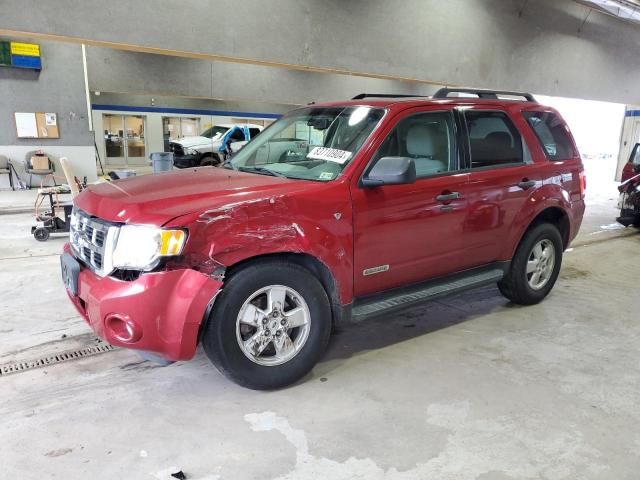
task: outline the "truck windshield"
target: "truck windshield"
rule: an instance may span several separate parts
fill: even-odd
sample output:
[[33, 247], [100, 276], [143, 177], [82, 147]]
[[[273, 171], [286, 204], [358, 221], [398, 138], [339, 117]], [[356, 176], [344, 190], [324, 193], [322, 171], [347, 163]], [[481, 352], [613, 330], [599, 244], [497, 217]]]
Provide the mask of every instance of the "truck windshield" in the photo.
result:
[[201, 137], [212, 138], [217, 137], [222, 135], [229, 129], [228, 127], [216, 126], [212, 126], [201, 133]]
[[384, 114], [384, 109], [363, 106], [345, 107], [312, 107], [294, 111], [280, 119], [243, 148], [227, 163], [227, 168], [264, 174], [319, 181], [330, 181], [336, 178], [355, 156], [371, 133], [379, 123]]

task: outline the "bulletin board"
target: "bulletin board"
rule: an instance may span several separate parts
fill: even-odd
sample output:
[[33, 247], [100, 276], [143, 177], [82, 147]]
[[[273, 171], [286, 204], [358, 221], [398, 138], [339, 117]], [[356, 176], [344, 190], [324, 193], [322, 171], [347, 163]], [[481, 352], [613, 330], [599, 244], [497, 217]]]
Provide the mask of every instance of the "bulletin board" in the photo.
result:
[[40, 112], [15, 112], [14, 115], [17, 137], [20, 138], [56, 139], [60, 138], [57, 117], [56, 113]]

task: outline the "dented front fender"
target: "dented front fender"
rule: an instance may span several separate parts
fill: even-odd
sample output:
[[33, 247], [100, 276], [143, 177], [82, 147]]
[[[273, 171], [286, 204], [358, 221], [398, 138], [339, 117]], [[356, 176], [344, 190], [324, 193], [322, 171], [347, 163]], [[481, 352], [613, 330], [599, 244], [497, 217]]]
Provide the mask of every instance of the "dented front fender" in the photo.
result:
[[346, 185], [334, 185], [326, 188], [325, 195], [319, 194], [317, 188], [310, 192], [299, 192], [295, 195], [275, 194], [232, 203], [177, 218], [168, 223], [168, 227], [188, 227], [189, 235], [183, 256], [174, 262], [174, 266], [189, 267], [214, 277], [221, 278], [228, 267], [251, 258], [280, 253], [303, 253], [314, 257], [325, 265], [332, 274], [337, 285], [341, 303], [350, 303], [353, 293], [353, 249], [352, 214], [350, 198]]

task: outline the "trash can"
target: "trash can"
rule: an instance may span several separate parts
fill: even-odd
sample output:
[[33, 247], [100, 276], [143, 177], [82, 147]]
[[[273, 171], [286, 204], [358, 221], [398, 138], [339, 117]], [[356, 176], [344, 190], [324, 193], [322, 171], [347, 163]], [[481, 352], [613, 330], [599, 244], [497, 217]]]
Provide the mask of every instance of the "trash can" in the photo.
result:
[[172, 170], [174, 163], [174, 156], [173, 152], [155, 152], [150, 154], [150, 158], [153, 168], [153, 173], [163, 172]]

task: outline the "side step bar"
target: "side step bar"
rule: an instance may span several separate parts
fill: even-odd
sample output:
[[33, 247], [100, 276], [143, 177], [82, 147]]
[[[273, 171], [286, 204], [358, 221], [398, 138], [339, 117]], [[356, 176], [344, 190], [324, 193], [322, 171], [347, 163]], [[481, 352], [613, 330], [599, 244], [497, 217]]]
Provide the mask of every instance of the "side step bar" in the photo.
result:
[[357, 322], [375, 316], [406, 308], [440, 297], [453, 294], [500, 281], [504, 275], [504, 270], [499, 268], [490, 269], [449, 280], [443, 280], [426, 284], [422, 287], [416, 287], [410, 290], [404, 289], [395, 293], [390, 292], [382, 297], [378, 296], [355, 302], [352, 312], [352, 321]]

